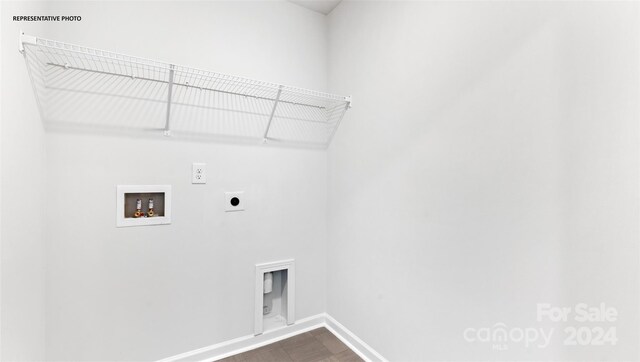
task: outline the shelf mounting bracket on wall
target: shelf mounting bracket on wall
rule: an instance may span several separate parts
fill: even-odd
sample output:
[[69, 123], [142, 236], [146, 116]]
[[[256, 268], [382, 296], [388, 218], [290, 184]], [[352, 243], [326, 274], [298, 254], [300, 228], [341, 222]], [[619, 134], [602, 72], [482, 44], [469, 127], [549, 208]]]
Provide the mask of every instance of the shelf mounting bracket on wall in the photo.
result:
[[166, 120], [164, 132], [164, 136], [171, 136], [170, 124], [171, 112], [172, 94], [172, 90], [173, 86], [175, 69], [175, 65], [171, 64], [169, 72], [169, 77], [167, 93], [167, 105]]
[[263, 139], [263, 143], [266, 143], [268, 139], [267, 137], [276, 109], [277, 106], [279, 102], [282, 91], [283, 86], [281, 85], [280, 85], [272, 108], [266, 128], [264, 132]]
[[21, 30], [19, 32], [18, 44], [19, 48], [19, 52], [23, 54], [25, 53], [25, 50], [24, 45], [26, 44], [35, 45], [37, 44], [36, 37], [27, 35]]

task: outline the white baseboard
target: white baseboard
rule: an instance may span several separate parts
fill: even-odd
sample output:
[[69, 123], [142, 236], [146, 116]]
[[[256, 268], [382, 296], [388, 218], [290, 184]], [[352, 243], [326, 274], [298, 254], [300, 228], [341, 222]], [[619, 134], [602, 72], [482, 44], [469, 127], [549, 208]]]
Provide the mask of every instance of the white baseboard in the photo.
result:
[[362, 358], [366, 361], [377, 362], [387, 362], [387, 360], [341, 324], [325, 313], [302, 319], [295, 322], [294, 324], [274, 330], [268, 331], [258, 336], [250, 335], [237, 338], [173, 356], [163, 359], [157, 362], [177, 362], [198, 361], [205, 362], [216, 361], [236, 354], [241, 353], [254, 349], [321, 327], [325, 327]]
[[362, 358], [366, 361], [377, 362], [388, 362], [384, 357], [363, 341], [352, 332], [345, 327], [328, 314], [325, 314], [325, 327]]

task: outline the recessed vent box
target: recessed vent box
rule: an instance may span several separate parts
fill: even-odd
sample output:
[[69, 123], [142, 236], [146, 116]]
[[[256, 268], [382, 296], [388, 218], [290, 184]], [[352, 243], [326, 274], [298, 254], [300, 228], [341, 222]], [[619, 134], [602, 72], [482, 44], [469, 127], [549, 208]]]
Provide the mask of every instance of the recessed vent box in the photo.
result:
[[295, 319], [295, 264], [294, 260], [285, 260], [277, 262], [260, 264], [256, 265], [255, 319], [254, 330], [254, 334], [258, 335], [264, 332], [285, 327], [294, 323]]

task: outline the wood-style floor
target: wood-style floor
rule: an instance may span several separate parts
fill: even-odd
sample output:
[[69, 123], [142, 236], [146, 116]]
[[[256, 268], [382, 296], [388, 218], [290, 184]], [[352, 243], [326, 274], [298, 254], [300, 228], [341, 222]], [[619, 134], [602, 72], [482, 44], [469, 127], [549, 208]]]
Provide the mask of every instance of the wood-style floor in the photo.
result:
[[226, 362], [357, 362], [364, 361], [329, 331], [323, 327], [249, 351], [220, 360]]

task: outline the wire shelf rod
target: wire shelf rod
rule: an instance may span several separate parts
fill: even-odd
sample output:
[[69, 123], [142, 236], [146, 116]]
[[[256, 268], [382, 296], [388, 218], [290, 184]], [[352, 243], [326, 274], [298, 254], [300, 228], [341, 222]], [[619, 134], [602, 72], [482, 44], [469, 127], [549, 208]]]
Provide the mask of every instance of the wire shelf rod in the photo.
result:
[[[126, 78], [156, 82], [165, 84], [169, 84], [169, 81], [144, 77], [140, 77], [124, 74], [104, 71], [82, 68], [48, 62], [47, 65], [72, 70], [94, 73], [111, 75]], [[238, 96], [254, 98], [254, 99], [270, 101], [276, 101], [276, 98], [264, 97], [247, 94], [204, 87], [200, 87], [189, 84], [177, 83], [171, 83], [175, 87], [183, 87], [215, 92]], [[279, 103], [315, 108], [325, 110], [326, 107], [302, 103], [283, 100], [279, 100]]]
[[[228, 108], [209, 106], [204, 106], [195, 104], [172, 101], [172, 105], [175, 106], [191, 107], [205, 109], [237, 113], [242, 114], [269, 117], [270, 113], [263, 113], [238, 110]], [[125, 99], [130, 99], [165, 104], [165, 100], [156, 99], [109, 93], [90, 91], [82, 91], [86, 94], [107, 96]], [[288, 116], [277, 116], [276, 119], [291, 120], [321, 124], [326, 124], [326, 121], [321, 121]], [[57, 87], [45, 87], [48, 89], [67, 92], [78, 92], [77, 90]]]

